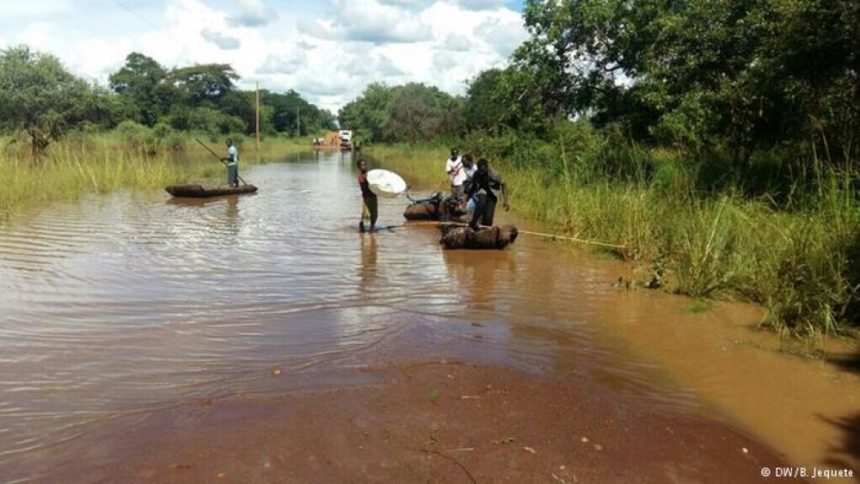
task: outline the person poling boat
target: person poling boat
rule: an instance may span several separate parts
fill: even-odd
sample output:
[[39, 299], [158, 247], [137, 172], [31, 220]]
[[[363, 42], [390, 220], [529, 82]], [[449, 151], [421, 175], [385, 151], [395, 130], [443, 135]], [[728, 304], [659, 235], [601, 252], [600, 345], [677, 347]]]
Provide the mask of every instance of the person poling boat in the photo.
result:
[[[228, 187], [205, 187], [199, 184], [177, 185], [170, 186], [166, 188], [167, 192], [176, 197], [186, 197], [201, 198], [228, 195], [236, 195], [254, 193], [257, 191], [257, 187], [249, 184], [238, 175], [238, 151], [233, 144], [232, 139], [227, 139], [228, 151], [228, 157], [222, 158], [200, 140], [195, 138], [197, 142], [207, 150], [214, 157], [226, 165], [228, 170]], [[230, 160], [234, 162], [231, 167]], [[242, 186], [238, 185], [241, 180]]]
[[225, 162], [226, 161], [228, 186], [235, 188], [239, 186], [238, 164], [239, 158], [238, 150], [233, 142], [232, 138], [228, 138], [225, 143], [227, 147], [227, 156], [220, 159]]
[[[231, 173], [229, 160], [231, 159], [235, 160], [234, 170], [231, 172], [235, 176], [235, 180], [241, 181], [243, 185], [248, 185], [246, 181], [242, 177], [238, 175], [238, 150], [236, 149], [232, 139], [228, 138], [226, 142], [228, 146], [228, 157], [220, 157], [210, 148], [196, 137], [195, 140], [217, 159], [223, 163], [228, 167], [228, 185], [231, 187], [237, 187], [239, 183], [231, 184]], [[233, 157], [231, 157], [231, 146], [233, 149]]]

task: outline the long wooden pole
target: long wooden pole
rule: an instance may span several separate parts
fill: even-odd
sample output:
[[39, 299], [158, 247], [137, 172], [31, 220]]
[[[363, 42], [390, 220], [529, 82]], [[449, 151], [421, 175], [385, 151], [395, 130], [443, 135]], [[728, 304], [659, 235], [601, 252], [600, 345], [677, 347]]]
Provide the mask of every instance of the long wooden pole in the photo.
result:
[[259, 80], [256, 84], [256, 161], [259, 165], [260, 157], [260, 101], [259, 84]]

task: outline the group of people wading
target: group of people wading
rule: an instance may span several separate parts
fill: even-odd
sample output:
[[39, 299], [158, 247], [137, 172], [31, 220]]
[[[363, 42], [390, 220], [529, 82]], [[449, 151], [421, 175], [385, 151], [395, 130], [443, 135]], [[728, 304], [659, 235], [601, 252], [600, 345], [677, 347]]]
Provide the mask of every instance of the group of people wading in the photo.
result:
[[[450, 205], [455, 207], [454, 211], [469, 215], [469, 225], [473, 230], [492, 226], [496, 207], [500, 194], [505, 211], [509, 210], [507, 190], [502, 177], [491, 169], [487, 160], [481, 157], [476, 164], [471, 154], [459, 155], [459, 150], [454, 148], [445, 163], [445, 172], [448, 177], [451, 189], [451, 195], [443, 200], [438, 195], [430, 199], [416, 202], [413, 206], [422, 207], [420, 204], [432, 201], [439, 205]], [[376, 194], [371, 190], [367, 178], [368, 166], [364, 160], [358, 160], [357, 164], [360, 171], [358, 182], [362, 193], [363, 205], [362, 219], [359, 225], [360, 231], [375, 230], [378, 213], [378, 202]], [[439, 211], [435, 211], [435, 216], [439, 217]], [[364, 223], [369, 220], [369, 227]]]

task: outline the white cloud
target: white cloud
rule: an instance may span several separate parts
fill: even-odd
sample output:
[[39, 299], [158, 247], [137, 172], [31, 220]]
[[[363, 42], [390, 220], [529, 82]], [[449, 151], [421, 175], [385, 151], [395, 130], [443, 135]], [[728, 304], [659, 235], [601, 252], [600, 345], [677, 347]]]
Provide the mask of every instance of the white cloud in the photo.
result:
[[268, 6], [261, 0], [235, 0], [239, 8], [239, 13], [229, 18], [232, 25], [247, 27], [260, 27], [270, 23], [276, 20], [278, 16], [276, 11], [272, 8]]
[[54, 15], [71, 11], [73, 6], [70, 0], [30, 0], [26, 1], [3, 2], [2, 10], [2, 14], [4, 18], [23, 17], [42, 17], [48, 15]]
[[34, 49], [41, 50], [50, 50], [51, 44], [52, 32], [56, 30], [56, 26], [48, 22], [35, 22], [27, 25], [26, 29], [22, 32], [17, 43], [22, 43], [27, 45]]
[[201, 34], [203, 38], [212, 43], [225, 50], [230, 50], [237, 49], [242, 45], [239, 39], [216, 31], [207, 27], [202, 30]]
[[307, 62], [307, 55], [304, 50], [294, 49], [286, 49], [288, 50], [278, 52], [270, 53], [262, 65], [256, 69], [256, 73], [261, 74], [291, 74], [296, 72], [305, 66]]
[[384, 0], [389, 3], [383, 3], [379, 0], [334, 0], [334, 18], [317, 20], [313, 26], [307, 26], [303, 28], [304, 33], [323, 39], [347, 41], [369, 42], [374, 44], [419, 42], [431, 38], [432, 32], [430, 26], [426, 24], [410, 9], [393, 4], [391, 0]]
[[481, 10], [494, 10], [499, 9], [505, 6], [505, 0], [454, 0], [454, 3], [468, 10], [480, 11]]
[[[57, 55], [69, 68], [80, 75], [106, 83], [108, 75], [121, 67], [128, 52], [138, 51], [169, 67], [201, 63], [229, 63], [241, 77], [239, 86], [250, 90], [258, 80], [262, 88], [278, 92], [293, 88], [312, 102], [334, 111], [360, 94], [369, 82], [385, 82], [392, 85], [415, 81], [435, 86], [454, 94], [465, 94], [466, 81], [484, 69], [505, 64], [508, 54], [527, 36], [520, 13], [501, 7], [491, 10], [475, 10], [476, 2], [463, 6], [463, 0], [325, 0], [322, 4], [299, 0], [290, 0], [292, 16], [262, 15], [269, 23], [236, 21], [242, 15], [270, 9], [273, 2], [237, 1], [216, 8], [211, 0], [165, 0], [163, 5], [144, 8], [127, 1], [137, 15], [118, 7], [111, 11], [93, 13], [81, 8], [88, 0], [56, 0], [51, 8], [60, 9], [71, 3], [75, 9], [20, 24], [3, 24], [0, 48], [24, 42]], [[45, 4], [38, 11], [50, 11]]]
[[521, 26], [521, 21], [508, 18], [488, 18], [475, 29], [475, 33], [482, 38], [488, 43], [492, 45], [501, 56], [506, 57], [510, 56], [513, 52], [527, 37], [526, 31], [514, 27], [518, 22]]
[[446, 50], [465, 52], [470, 50], [474, 47], [474, 43], [467, 37], [463, 35], [455, 34], [449, 34], [445, 39], [443, 46]]

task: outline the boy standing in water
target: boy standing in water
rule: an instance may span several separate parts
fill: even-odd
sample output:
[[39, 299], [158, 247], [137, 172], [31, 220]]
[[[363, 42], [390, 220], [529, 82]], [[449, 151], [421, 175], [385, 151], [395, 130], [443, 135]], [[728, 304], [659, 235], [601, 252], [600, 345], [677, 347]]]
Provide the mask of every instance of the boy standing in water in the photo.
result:
[[364, 160], [358, 160], [357, 165], [361, 173], [358, 178], [358, 182], [362, 193], [363, 203], [362, 219], [359, 225], [360, 232], [365, 232], [364, 220], [370, 217], [370, 232], [374, 232], [378, 214], [378, 204], [377, 195], [371, 191], [367, 178], [368, 169], [367, 164]]
[[231, 137], [226, 140], [227, 152], [227, 157], [221, 159], [227, 162], [228, 185], [231, 187], [239, 187], [238, 178], [238, 161], [239, 157], [237, 149]]

